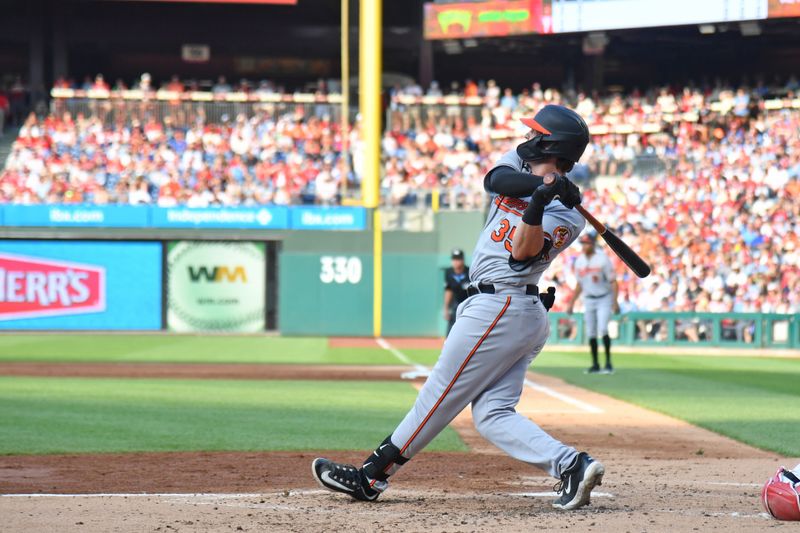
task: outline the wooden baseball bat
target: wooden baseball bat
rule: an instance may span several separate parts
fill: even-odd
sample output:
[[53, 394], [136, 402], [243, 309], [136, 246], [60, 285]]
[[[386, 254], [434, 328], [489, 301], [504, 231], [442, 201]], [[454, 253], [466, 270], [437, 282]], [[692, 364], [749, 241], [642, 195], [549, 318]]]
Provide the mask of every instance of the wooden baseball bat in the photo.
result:
[[599, 221], [582, 206], [579, 204], [574, 207], [594, 228], [616, 254], [638, 277], [643, 278], [647, 277], [651, 271], [650, 266], [624, 242], [615, 234]]
[[[616, 254], [638, 277], [643, 278], [647, 277], [651, 271], [649, 265], [615, 234], [586, 210], [582, 205], [579, 204], [574, 207], [594, 228]], [[543, 182], [545, 186], [550, 186], [554, 184], [558, 176], [556, 173], [549, 173], [543, 177]]]

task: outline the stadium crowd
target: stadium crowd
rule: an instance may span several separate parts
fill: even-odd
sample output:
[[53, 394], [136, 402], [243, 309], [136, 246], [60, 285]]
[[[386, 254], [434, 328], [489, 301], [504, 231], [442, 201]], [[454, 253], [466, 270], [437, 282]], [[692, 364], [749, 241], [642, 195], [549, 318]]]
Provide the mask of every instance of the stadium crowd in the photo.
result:
[[[419, 106], [414, 99], [443, 96], [435, 84], [425, 94], [417, 85], [392, 90], [387, 107], [388, 122], [382, 142], [384, 173], [382, 180], [383, 199], [387, 205], [416, 205], [430, 200], [431, 190], [440, 189], [444, 206], [481, 209], [486, 202], [481, 179], [501, 154], [514, 147], [522, 133], [517, 117], [532, 113], [548, 102], [574, 106], [596, 133], [573, 179], [585, 185], [587, 176], [622, 176], [598, 179], [583, 197], [601, 219], [620, 230], [654, 267], [653, 276], [638, 281], [620, 264], [620, 304], [628, 310], [800, 312], [800, 201], [800, 108], [766, 109], [767, 97], [791, 103], [798, 81], [792, 80], [780, 87], [656, 89], [648, 92], [599, 96], [545, 89], [536, 84], [517, 95], [492, 83], [451, 87], [450, 95], [483, 99], [481, 105], [445, 102]], [[281, 109], [265, 107], [214, 122], [196, 116], [188, 127], [177, 127], [168, 116], [109, 122], [90, 114], [31, 115], [23, 125], [0, 179], [0, 203], [111, 203], [202, 206], [309, 203], [338, 204], [344, 183], [356, 188], [361, 166], [357, 120], [348, 136], [353, 155], [342, 165], [342, 131], [324, 108], [293, 106]], [[565, 301], [574, 282], [570, 272], [572, 253], [551, 274]], [[214, 90], [231, 90], [221, 78]]]

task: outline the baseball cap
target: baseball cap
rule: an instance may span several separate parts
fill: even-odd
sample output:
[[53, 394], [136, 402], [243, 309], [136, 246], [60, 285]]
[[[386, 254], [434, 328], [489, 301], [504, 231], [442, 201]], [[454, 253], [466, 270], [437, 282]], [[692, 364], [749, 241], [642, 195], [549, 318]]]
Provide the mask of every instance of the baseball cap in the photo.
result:
[[589, 233], [585, 233], [580, 237], [579, 242], [582, 244], [586, 243], [593, 244], [595, 243], [596, 237], [594, 234]]
[[451, 253], [451, 259], [464, 259], [464, 251], [459, 248], [454, 248]]

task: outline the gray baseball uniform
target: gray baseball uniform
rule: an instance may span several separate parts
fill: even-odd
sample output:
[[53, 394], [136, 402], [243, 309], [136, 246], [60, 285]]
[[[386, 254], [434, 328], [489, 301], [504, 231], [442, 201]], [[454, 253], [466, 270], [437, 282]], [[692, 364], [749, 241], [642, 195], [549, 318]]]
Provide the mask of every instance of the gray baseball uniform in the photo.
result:
[[611, 315], [613, 303], [612, 283], [615, 278], [612, 264], [607, 256], [599, 250], [595, 249], [594, 253], [589, 257], [582, 253], [576, 260], [574, 269], [582, 290], [581, 294], [584, 301], [584, 311], [585, 331], [588, 338], [593, 338], [608, 335], [608, 325]]
[[[586, 224], [580, 214], [555, 200], [546, 207], [542, 224], [546, 239], [544, 249], [537, 256], [526, 261], [515, 261], [511, 256], [513, 235], [531, 198], [519, 199], [492, 194], [488, 219], [475, 248], [471, 270], [472, 285], [493, 284], [495, 292], [477, 294], [464, 301], [457, 310], [457, 320], [444, 345], [438, 360], [412, 408], [391, 436], [391, 442], [406, 459], [420, 451], [470, 403], [476, 428], [486, 438], [511, 456], [539, 467], [557, 478], [575, 458], [577, 451], [550, 436], [526, 417], [515, 412], [522, 391], [527, 368], [543, 347], [549, 334], [547, 314], [537, 295], [526, 295], [526, 285], [536, 284], [553, 259], [577, 238]], [[529, 171], [515, 151], [510, 151], [497, 163], [522, 171]], [[387, 473], [393, 473], [400, 467], [395, 463]]]

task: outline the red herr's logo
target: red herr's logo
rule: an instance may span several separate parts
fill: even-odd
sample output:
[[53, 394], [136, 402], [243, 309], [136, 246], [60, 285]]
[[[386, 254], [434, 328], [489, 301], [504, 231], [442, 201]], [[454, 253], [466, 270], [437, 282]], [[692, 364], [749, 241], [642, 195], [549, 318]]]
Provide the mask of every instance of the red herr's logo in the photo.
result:
[[0, 253], [0, 320], [81, 314], [100, 312], [106, 310], [105, 267], [40, 258]]

